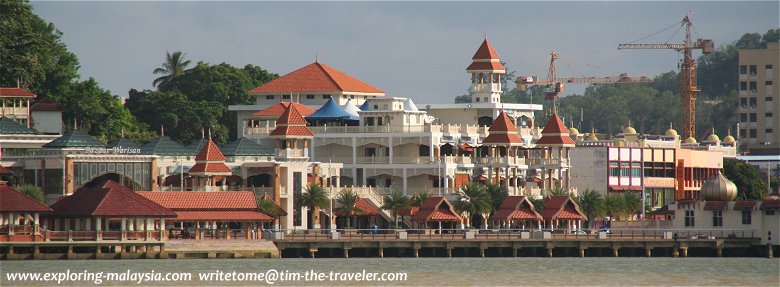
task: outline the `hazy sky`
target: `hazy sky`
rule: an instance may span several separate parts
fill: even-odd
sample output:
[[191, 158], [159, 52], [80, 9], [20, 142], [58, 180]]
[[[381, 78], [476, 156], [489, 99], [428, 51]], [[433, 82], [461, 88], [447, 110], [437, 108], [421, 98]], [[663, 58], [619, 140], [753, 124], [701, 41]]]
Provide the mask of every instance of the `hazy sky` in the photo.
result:
[[[152, 71], [162, 63], [166, 51], [184, 50], [188, 59], [216, 64], [224, 62], [240, 67], [250, 63], [282, 75], [313, 62], [318, 53], [320, 61], [386, 91], [389, 96], [412, 97], [419, 103], [451, 103], [454, 97], [466, 93], [469, 78], [465, 71], [485, 32], [503, 60], [519, 75], [535, 75], [546, 77], [550, 51], [555, 48], [561, 55], [558, 67], [558, 76], [631, 74], [652, 76], [676, 69], [680, 54], [672, 50], [616, 50], [618, 44], [637, 40], [677, 23], [691, 10], [696, 32], [693, 36], [713, 39], [717, 46], [733, 42], [746, 32], [762, 33], [780, 26], [780, 2], [605, 2], [248, 2], [33, 2], [34, 12], [54, 24], [64, 33], [63, 40], [80, 60], [82, 78], [95, 77], [104, 88], [126, 98], [129, 88], [150, 89], [154, 77]], [[685, 33], [675, 27], [638, 43], [681, 43]]]

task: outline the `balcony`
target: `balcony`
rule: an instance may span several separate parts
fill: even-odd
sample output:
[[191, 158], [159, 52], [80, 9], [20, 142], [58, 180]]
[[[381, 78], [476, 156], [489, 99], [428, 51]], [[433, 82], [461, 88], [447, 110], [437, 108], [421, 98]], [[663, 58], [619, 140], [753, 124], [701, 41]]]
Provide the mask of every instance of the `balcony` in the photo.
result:
[[3, 107], [1, 108], [0, 109], [0, 116], [7, 116], [13, 118], [26, 118], [29, 112], [28, 108], [26, 107]]
[[542, 159], [540, 158], [533, 158], [531, 159], [527, 159], [527, 162], [529, 166], [555, 166], [553, 167], [569, 166], [569, 159], [551, 158]]
[[276, 151], [276, 157], [283, 158], [299, 158], [308, 157], [308, 149], [293, 149], [287, 148], [285, 149], [281, 149]]

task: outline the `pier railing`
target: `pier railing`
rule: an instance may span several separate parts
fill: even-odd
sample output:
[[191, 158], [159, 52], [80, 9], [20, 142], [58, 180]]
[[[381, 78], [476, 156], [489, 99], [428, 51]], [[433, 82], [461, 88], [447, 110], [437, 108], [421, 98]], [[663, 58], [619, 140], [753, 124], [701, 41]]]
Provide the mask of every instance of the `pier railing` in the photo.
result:
[[560, 240], [597, 240], [601, 239], [638, 240], [703, 240], [726, 239], [753, 239], [760, 237], [754, 230], [701, 229], [697, 230], [649, 229], [603, 230], [581, 230], [559, 229], [547, 230], [527, 229], [386, 229], [357, 229], [287, 230], [266, 230], [274, 235], [269, 238], [276, 241], [317, 241], [340, 240], [352, 241], [367, 240], [392, 240], [396, 239], [409, 240], [523, 240], [527, 239]]

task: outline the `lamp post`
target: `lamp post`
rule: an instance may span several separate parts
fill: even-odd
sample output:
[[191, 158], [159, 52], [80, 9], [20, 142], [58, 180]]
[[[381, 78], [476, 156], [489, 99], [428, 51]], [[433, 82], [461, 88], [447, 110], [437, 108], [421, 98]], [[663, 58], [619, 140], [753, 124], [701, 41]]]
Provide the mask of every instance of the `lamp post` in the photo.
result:
[[180, 167], [180, 191], [184, 191], [184, 177], [183, 173], [184, 173], [183, 163], [183, 159], [179, 159]]
[[333, 215], [333, 200], [332, 193], [333, 189], [334, 181], [332, 173], [332, 157], [329, 161], [328, 171], [329, 183], [329, 229], [332, 233], [333, 231], [333, 226], [334, 222]]
[[673, 237], [674, 242], [672, 254], [673, 257], [679, 257], [678, 237], [678, 232], [674, 232]]
[[767, 244], [767, 258], [772, 259], [773, 257], [773, 250], [772, 241], [771, 243], [772, 238], [771, 235], [772, 235], [771, 231], [772, 230], [768, 231]]

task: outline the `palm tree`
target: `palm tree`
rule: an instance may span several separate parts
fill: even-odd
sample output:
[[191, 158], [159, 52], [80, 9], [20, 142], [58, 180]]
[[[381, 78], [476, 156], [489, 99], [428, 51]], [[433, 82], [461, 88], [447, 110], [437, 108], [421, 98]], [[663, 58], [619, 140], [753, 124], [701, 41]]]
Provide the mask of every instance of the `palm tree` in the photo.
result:
[[492, 201], [486, 187], [483, 185], [476, 182], [469, 182], [461, 188], [459, 198], [457, 201], [453, 202], [453, 207], [466, 218], [466, 227], [470, 226], [470, 220], [472, 215], [479, 214], [483, 219], [484, 227], [487, 228], [487, 217], [493, 209], [492, 206]]
[[544, 209], [544, 204], [545, 198], [543, 197], [529, 197], [529, 199], [533, 205], [535, 210], [538, 212], [542, 212]]
[[256, 200], [259, 211], [273, 218], [273, 222], [274, 226], [278, 226], [278, 221], [280, 216], [284, 215], [284, 212], [278, 207], [274, 201], [266, 199], [261, 196], [256, 196]]
[[45, 203], [45, 199], [44, 195], [42, 191], [39, 187], [32, 185], [28, 184], [24, 184], [16, 187], [17, 190], [22, 193], [41, 203]]
[[176, 51], [172, 53], [166, 51], [166, 59], [162, 66], [154, 70], [153, 73], [163, 75], [153, 80], [153, 86], [160, 87], [169, 82], [173, 79], [182, 75], [188, 66], [192, 62], [189, 60], [184, 60], [185, 53], [180, 51]]
[[426, 190], [424, 190], [424, 191], [414, 197], [410, 202], [412, 207], [417, 207], [421, 206], [423, 202], [425, 202], [429, 197], [430, 199], [431, 195], [430, 191]]
[[492, 203], [493, 211], [497, 211], [501, 205], [508, 195], [508, 189], [504, 186], [493, 184], [486, 184], [486, 189], [491, 198]]
[[349, 189], [345, 189], [340, 192], [336, 200], [340, 206], [336, 209], [347, 217], [347, 224], [346, 228], [349, 229], [351, 228], [351, 218], [353, 213], [362, 212], [363, 210], [355, 206], [359, 197], [355, 192]]
[[392, 191], [389, 195], [385, 197], [383, 204], [380, 208], [384, 210], [389, 210], [392, 212], [394, 223], [394, 228], [398, 228], [398, 210], [404, 209], [408, 209], [411, 204], [409, 198], [397, 191]]
[[561, 187], [555, 187], [547, 190], [547, 194], [550, 196], [563, 196], [570, 195], [570, 191]]
[[608, 216], [610, 216], [610, 221], [614, 220], [615, 217], [622, 215], [625, 210], [624, 197], [618, 194], [609, 194], [605, 196], [605, 211]]
[[314, 212], [312, 212], [313, 222], [318, 224], [320, 221], [320, 209], [328, 207], [330, 204], [330, 200], [327, 193], [323, 187], [315, 183], [307, 185], [305, 193], [304, 191], [298, 199], [298, 205], [307, 207]]
[[640, 196], [633, 192], [626, 192], [623, 194], [623, 198], [625, 213], [627, 215], [633, 215], [642, 212], [642, 201]]
[[592, 224], [596, 218], [604, 215], [605, 211], [605, 206], [604, 201], [600, 194], [595, 191], [590, 189], [585, 189], [576, 199], [577, 203], [586, 215], [588, 220], [588, 227], [592, 229]]

